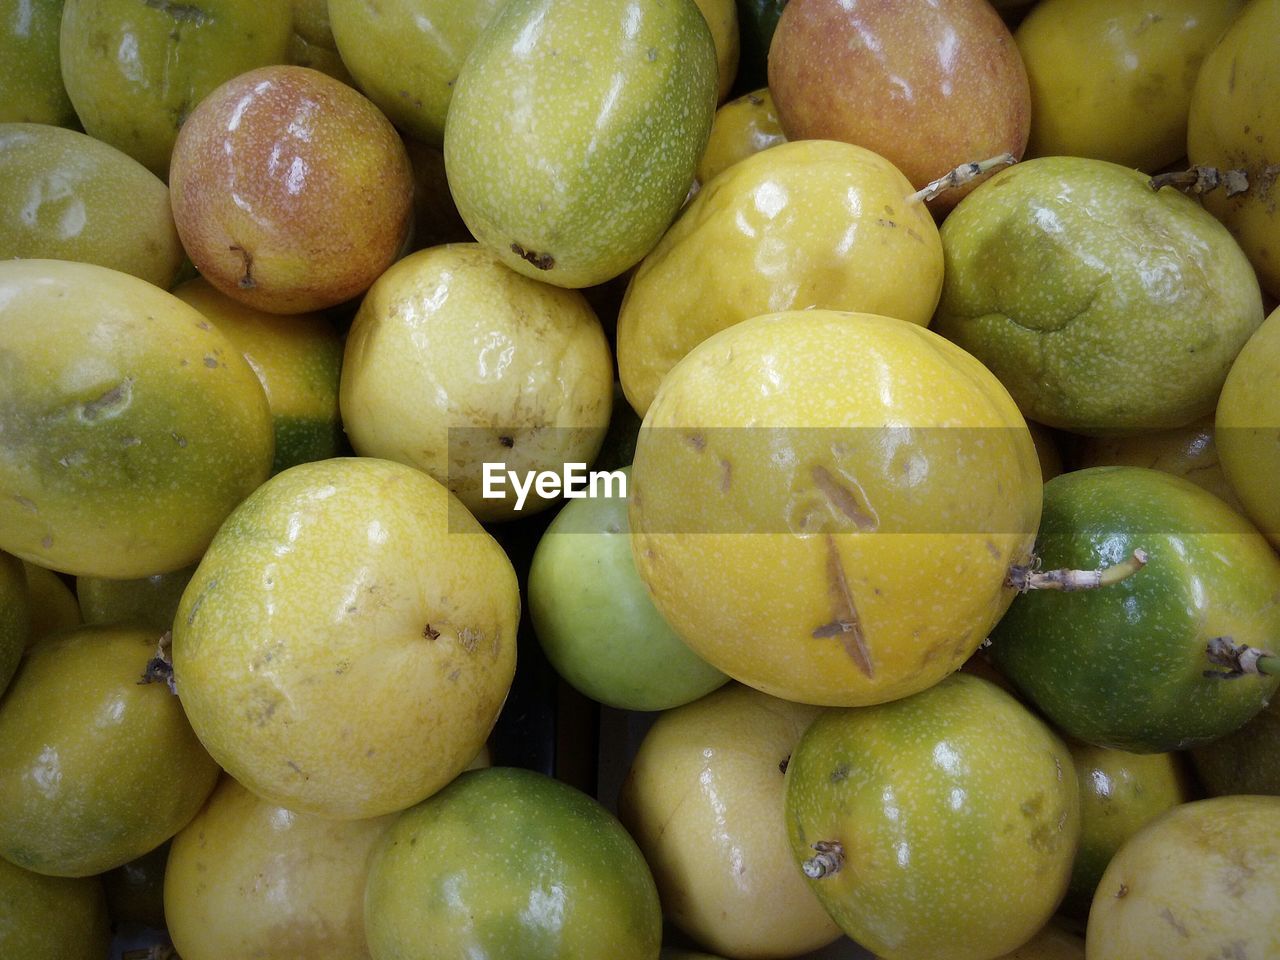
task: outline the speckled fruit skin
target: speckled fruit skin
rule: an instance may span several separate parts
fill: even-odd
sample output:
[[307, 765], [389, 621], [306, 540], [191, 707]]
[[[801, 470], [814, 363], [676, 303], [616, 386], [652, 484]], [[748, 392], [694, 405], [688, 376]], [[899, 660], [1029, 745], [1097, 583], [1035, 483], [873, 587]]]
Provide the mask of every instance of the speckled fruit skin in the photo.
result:
[[735, 0], [694, 0], [710, 29], [716, 54], [717, 74], [717, 102], [723, 102], [728, 95], [736, 78], [740, 48], [740, 35], [737, 9]]
[[51, 877], [23, 870], [0, 857], [0, 955], [25, 960], [99, 960], [108, 954], [111, 938], [109, 920], [101, 882], [96, 877], [76, 878]]
[[174, 147], [170, 181], [174, 219], [185, 249], [203, 276], [226, 295], [271, 313], [299, 313], [332, 306], [360, 294], [391, 264], [405, 240], [412, 217], [413, 177], [406, 149], [392, 125], [373, 104], [349, 86], [317, 70], [287, 65], [248, 71], [220, 86], [199, 104], [183, 126]]
[[1270, 650], [1280, 634], [1280, 559], [1253, 526], [1215, 497], [1187, 481], [1159, 471], [1134, 467], [1100, 467], [1064, 474], [1045, 485], [1043, 514], [1036, 549], [1043, 569], [1097, 569], [1126, 560], [1139, 547], [1149, 554], [1147, 566], [1118, 583], [1084, 592], [1035, 591], [1018, 597], [993, 632], [990, 652], [998, 667], [1064, 732], [1090, 743], [1139, 753], [1164, 752], [1206, 742], [1242, 726], [1275, 694], [1280, 678], [1253, 674], [1227, 680], [1204, 673], [1219, 669], [1207, 658], [1206, 646], [1213, 637], [1230, 636], [1237, 643]]
[[1026, 562], [1039, 518], [1041, 482], [1037, 456], [1025, 423], [1003, 387], [971, 357], [917, 324], [871, 315], [808, 310], [756, 317], [709, 337], [670, 370], [643, 422], [632, 470], [630, 521], [637, 568], [664, 617], [695, 652], [730, 676], [775, 696], [808, 703], [849, 706], [894, 699], [926, 688], [961, 666], [1014, 597], [1004, 583], [1010, 564]]
[[8, 554], [0, 552], [0, 695], [4, 691], [17, 668], [32, 631], [32, 618], [31, 599], [22, 561]]
[[943, 251], [937, 228], [925, 207], [904, 202], [912, 186], [896, 168], [881, 156], [851, 144], [817, 140], [786, 143], [743, 160], [703, 187], [631, 277], [619, 314], [617, 338], [620, 378], [630, 404], [642, 415], [647, 411], [663, 377], [693, 347], [717, 331], [763, 313], [814, 308], [849, 310], [900, 318], [924, 326], [930, 322], [942, 285]]
[[362, 91], [401, 129], [415, 139], [439, 147], [443, 142], [445, 121], [457, 76], [479, 34], [502, 5], [501, 0], [381, 0], [377, 4], [361, 0], [331, 0], [328, 6], [333, 38], [341, 57]]
[[654, 873], [667, 918], [704, 947], [737, 958], [789, 957], [815, 950], [837, 939], [842, 933], [792, 864], [783, 815], [784, 771], [798, 740], [820, 709], [777, 699], [734, 683], [695, 702], [663, 713], [645, 735], [619, 794], [619, 817], [636, 839]]
[[1277, 478], [1280, 474], [1280, 312], [1280, 307], [1272, 312], [1239, 353], [1228, 374], [1219, 398], [1214, 427], [1222, 470], [1247, 514], [1276, 547], [1280, 549], [1280, 498], [1277, 494]]
[[1072, 916], [1086, 917], [1099, 881], [1109, 862], [1125, 841], [1147, 823], [1166, 811], [1193, 798], [1192, 791], [1181, 753], [1137, 754], [1070, 741], [1068, 745], [1074, 762], [1081, 795], [1081, 835], [1062, 912]]
[[199, 4], [142, 0], [64, 0], [59, 43], [62, 75], [68, 94], [87, 133], [123, 151], [165, 179], [176, 138], [195, 106], [218, 85], [244, 72], [269, 64], [285, 62], [291, 30], [291, 5], [283, 0], [200, 0]]
[[1218, 41], [1201, 66], [1192, 95], [1188, 118], [1187, 155], [1189, 163], [1246, 170], [1250, 180], [1250, 191], [1228, 198], [1222, 190], [1204, 195], [1204, 205], [1228, 227], [1252, 262], [1264, 289], [1280, 299], [1280, 177], [1276, 174], [1280, 155], [1280, 62], [1275, 55], [1275, 39], [1280, 33], [1280, 0], [1252, 0]]
[[383, 457], [420, 468], [445, 485], [482, 521], [508, 519], [549, 507], [554, 501], [531, 494], [518, 514], [510, 482], [501, 497], [484, 497], [483, 463], [505, 463], [510, 470], [562, 470], [565, 462], [592, 463], [605, 436], [612, 406], [613, 363], [607, 339], [591, 307], [581, 293], [538, 282], [513, 271], [488, 249], [473, 243], [438, 246], [406, 256], [380, 276], [364, 299], [347, 335], [340, 388], [342, 422], [355, 451], [363, 456]]
[[940, 228], [946, 261], [943, 288], [933, 328], [972, 353], [1000, 378], [1028, 418], [1058, 428], [1089, 434], [1179, 427], [1211, 413], [1232, 360], [1263, 319], [1261, 294], [1250, 263], [1226, 230], [1198, 202], [1169, 187], [1153, 193], [1143, 173], [1103, 161], [1071, 157], [1048, 157], [1025, 161], [994, 176], [958, 205]]
[[716, 55], [709, 27], [693, 0], [641, 5], [629, 0], [511, 0], [480, 35], [457, 80], [445, 130], [444, 149], [449, 185], [462, 217], [473, 234], [515, 270], [557, 286], [586, 287], [617, 276], [640, 260], [657, 242], [684, 201], [712, 123], [716, 104]]
[[442, 957], [465, 957], [483, 960], [518, 957], [524, 960], [590, 960], [606, 949], [611, 960], [658, 960], [663, 920], [652, 876], [635, 842], [601, 803], [565, 784], [529, 770], [497, 767], [465, 773], [435, 796], [402, 814], [375, 847], [365, 897], [365, 923], [372, 960], [435, 960]]
[[871, 707], [823, 712], [806, 731], [787, 765], [784, 813], [792, 854], [798, 864], [813, 855], [815, 842], [840, 843], [845, 863], [837, 872], [808, 882], [828, 911], [850, 937], [885, 960], [990, 960], [1030, 939], [1049, 919], [1066, 889], [1080, 828], [1078, 791], [1069, 751], [1047, 726], [1007, 693], [977, 677], [957, 673], [913, 697]]
[[697, 165], [696, 176], [700, 184], [707, 184], [718, 174], [733, 164], [763, 150], [787, 142], [781, 129], [771, 95], [766, 87], [743, 95], [723, 105], [717, 110], [705, 149]]
[[1187, 118], [1192, 89], [1205, 56], [1244, 4], [1242, 0], [1156, 0], [1139, 4], [1117, 4], [1109, 0], [1047, 0], [1037, 5], [1020, 24], [1014, 35], [1030, 80], [1032, 103], [1028, 156], [1068, 155], [1101, 159], [1155, 173], [1185, 157]]
[[59, 32], [64, 0], [3, 0], [0, 4], [0, 122], [14, 122], [69, 125], [76, 121], [76, 115], [64, 87], [60, 69]]
[[0, 208], [16, 213], [0, 221], [0, 257], [59, 259], [93, 263], [128, 273], [166, 289], [171, 285], [185, 256], [172, 218], [168, 189], [158, 177], [124, 153], [87, 135], [44, 124], [0, 124]]
[[0, 422], [5, 436], [0, 448], [0, 494], [11, 506], [0, 513], [0, 547], [42, 566], [78, 575], [130, 578], [176, 569], [197, 559], [226, 515], [267, 476], [273, 453], [270, 414], [261, 385], [236, 348], [200, 314], [166, 292], [132, 276], [94, 265], [48, 260], [0, 261]]
[[170, 838], [195, 815], [215, 785], [219, 770], [192, 733], [179, 702], [164, 682], [138, 683], [152, 657], [156, 655], [159, 633], [136, 627], [83, 626], [37, 643], [27, 651], [0, 710], [0, 855], [19, 866], [50, 875], [76, 877], [101, 873], [134, 859]]
[[[889, 159], [918, 188], [963, 164], [1007, 152], [1021, 158], [1029, 132], [1030, 96], [1026, 73], [1009, 29], [985, 0], [944, 0], [912, 8], [908, 17], [897, 0], [868, 0], [853, 5], [844, 0], [789, 0], [777, 23], [769, 49], [768, 77], [781, 125], [789, 139], [832, 139], [856, 143]], [[971, 189], [973, 184], [946, 192], [929, 204], [939, 211], [948, 210]]]
[[341, 458], [298, 465], [273, 477], [244, 502], [222, 526], [183, 594], [173, 628], [173, 664], [179, 695], [194, 729], [222, 767], [257, 795], [300, 812], [337, 819], [365, 818], [407, 808], [443, 786], [476, 756], [492, 727], [513, 679], [519, 600], [514, 570], [500, 547], [441, 485], [415, 468], [372, 458]]
[[237, 346], [263, 385], [271, 412], [276, 451], [271, 469], [272, 475], [299, 463], [337, 456], [345, 445], [339, 413], [338, 393], [343, 346], [341, 337], [329, 318], [315, 313], [284, 316], [268, 314], [223, 294], [201, 276], [176, 286], [172, 294], [200, 311]]
[[1280, 925], [1275, 923], [1276, 892], [1280, 887], [1280, 840], [1274, 828], [1280, 813], [1280, 797], [1234, 796], [1204, 800], [1182, 805], [1149, 824], [1122, 847], [1105, 871], [1091, 909], [1086, 941], [1088, 960], [1132, 960], [1141, 956], [1171, 960], [1202, 960], [1206, 958], [1270, 958], [1280, 955]]
[[371, 850], [395, 815], [352, 821], [333, 821], [298, 813], [259, 799], [229, 777], [225, 776], [203, 809], [173, 840], [164, 876], [164, 910], [168, 935], [185, 960], [226, 960], [235, 956], [262, 960], [369, 960], [364, 931], [363, 897]]

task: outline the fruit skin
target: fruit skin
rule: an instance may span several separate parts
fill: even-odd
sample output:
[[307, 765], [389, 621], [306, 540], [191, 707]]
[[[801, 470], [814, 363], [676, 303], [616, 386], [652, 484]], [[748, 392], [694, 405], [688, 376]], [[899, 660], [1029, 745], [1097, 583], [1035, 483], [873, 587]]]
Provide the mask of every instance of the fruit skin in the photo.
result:
[[[562, 470], [564, 462], [593, 462], [606, 431], [612, 402], [613, 360], [602, 329], [582, 293], [542, 283], [512, 271], [490, 250], [473, 243], [435, 247], [408, 255], [380, 276], [363, 300], [347, 335], [340, 388], [341, 417], [354, 450], [362, 456], [382, 457], [420, 468], [450, 489], [477, 518], [486, 521], [518, 517], [512, 483], [503, 485], [504, 497], [485, 497], [483, 463], [505, 463], [510, 470]], [[530, 514], [555, 501], [531, 495], [520, 512]]]
[[1143, 754], [1182, 749], [1217, 738], [1245, 724], [1275, 693], [1280, 677], [1253, 674], [1229, 679], [1204, 674], [1218, 670], [1205, 653], [1210, 639], [1229, 635], [1236, 643], [1269, 649], [1280, 634], [1280, 609], [1271, 601], [1280, 591], [1280, 560], [1254, 527], [1219, 500], [1188, 481], [1158, 471], [1134, 467], [1098, 467], [1061, 475], [1045, 485], [1043, 514], [1036, 549], [1043, 569], [1094, 570], [1126, 560], [1139, 547], [1149, 555], [1147, 566], [1116, 584], [1081, 592], [1035, 591], [1018, 597], [993, 632], [990, 653], [999, 669], [1062, 731], [1090, 743]]
[[1085, 947], [1083, 939], [1050, 923], [1043, 928], [1038, 934], [1025, 944], [1002, 956], [997, 960], [1085, 960]]
[[942, 285], [943, 255], [937, 228], [925, 207], [903, 202], [912, 189], [905, 177], [883, 157], [851, 144], [814, 140], [786, 143], [740, 161], [703, 187], [632, 275], [618, 318], [618, 371], [629, 402], [643, 416], [665, 375], [689, 350], [719, 330], [760, 314], [814, 308], [848, 310], [899, 318], [924, 326], [931, 320]]
[[615, 960], [658, 960], [661, 936], [661, 911], [652, 876], [636, 844], [612, 815], [593, 798], [547, 776], [524, 769], [495, 767], [466, 773], [425, 802], [403, 813], [382, 837], [373, 853], [365, 897], [365, 923], [372, 960], [430, 960], [442, 956], [520, 957], [524, 960], [579, 960], [599, 956], [602, 943]]
[[185, 249], [204, 278], [228, 296], [270, 313], [299, 313], [331, 307], [362, 293], [392, 263], [406, 239], [412, 217], [413, 174], [404, 144], [388, 120], [363, 95], [328, 75], [302, 66], [268, 66], [239, 75], [216, 88], [191, 112], [174, 145], [170, 184], [174, 219]]
[[1241, 794], [1260, 794], [1280, 796], [1280, 760], [1275, 745], [1280, 742], [1280, 698], [1274, 697], [1269, 704], [1242, 727], [1190, 752], [1195, 771], [1210, 796]]
[[101, 882], [96, 877], [74, 878], [51, 877], [27, 871], [0, 857], [0, 955], [25, 960], [99, 960], [108, 954], [111, 938], [108, 915]]
[[459, 75], [446, 124], [444, 150], [450, 190], [470, 231], [515, 271], [558, 286], [585, 287], [608, 280], [634, 265], [656, 244], [685, 199], [715, 114], [717, 80], [714, 44], [707, 23], [692, 0], [639, 6], [624, 0], [515, 0], [506, 4], [480, 36]]
[[1065, 746], [1044, 723], [991, 682], [957, 673], [915, 696], [871, 707], [824, 711], [805, 732], [787, 767], [784, 811], [792, 854], [798, 864], [814, 855], [814, 842], [839, 842], [845, 863], [836, 873], [807, 882], [848, 936], [886, 960], [988, 960], [1025, 943], [1046, 923], [1065, 891], [1080, 830], [1079, 795], [1070, 756]]
[[60, 69], [59, 32], [64, 0], [5, 0], [0, 5], [0, 122], [34, 123], [67, 126], [76, 123], [76, 115], [64, 87]]
[[717, 66], [717, 103], [723, 102], [727, 98], [736, 78], [740, 51], [740, 34], [737, 9], [735, 0], [694, 0], [707, 23], [713, 39]]
[[[897, 0], [869, 0], [853, 5], [844, 0], [789, 0], [777, 23], [769, 49], [768, 79], [783, 130], [789, 139], [834, 139], [858, 144], [891, 160], [917, 189], [963, 164], [1006, 153], [1021, 158], [1029, 131], [1030, 95], [1025, 69], [1009, 29], [986, 0], [944, 0], [913, 9], [907, 17]], [[929, 203], [937, 211], [947, 211], [982, 179], [944, 193]]]
[[1175, 753], [1137, 754], [1070, 741], [1068, 745], [1074, 763], [1081, 794], [1081, 835], [1062, 912], [1073, 916], [1086, 917], [1099, 881], [1108, 863], [1125, 841], [1147, 823], [1167, 810], [1192, 799], [1191, 785], [1186, 774], [1183, 755]]
[[300, 814], [259, 799], [229, 777], [224, 777], [201, 812], [173, 839], [164, 879], [164, 902], [169, 936], [185, 960], [225, 960], [232, 957], [252, 957], [258, 960], [368, 960], [364, 929], [363, 896], [371, 850], [394, 819], [394, 814], [358, 821], [336, 821]]
[[530, 612], [539, 643], [557, 673], [588, 698], [620, 710], [663, 711], [690, 702], [724, 684], [728, 678], [695, 655], [660, 616], [635, 568], [627, 519], [628, 497], [603, 496], [566, 502], [537, 543], [529, 572], [527, 587]]
[[291, 8], [287, 2], [262, 3], [257, 0], [202, 0], [199, 6], [176, 3], [140, 3], [136, 0], [65, 0], [59, 41], [62, 75], [66, 89], [86, 132], [133, 157], [161, 178], [167, 178], [175, 139], [196, 105], [216, 87], [235, 76], [264, 65], [285, 62], [291, 30]]
[[1243, 507], [1244, 511], [1276, 547], [1280, 549], [1280, 499], [1276, 495], [1276, 477], [1280, 472], [1280, 308], [1276, 308], [1241, 350], [1228, 374], [1218, 401], [1215, 429], [1222, 470]]
[[1019, 25], [1014, 35], [1029, 77], [1032, 108], [1027, 156], [1067, 155], [1095, 158], [1155, 173], [1185, 157], [1187, 122], [1192, 90], [1203, 59], [1244, 4], [1242, 0], [1158, 0], [1137, 5], [1118, 5], [1107, 0], [1048, 0], [1037, 5]]
[[784, 770], [800, 736], [821, 710], [781, 700], [733, 683], [690, 704], [663, 713], [646, 733], [619, 793], [619, 817], [636, 839], [654, 873], [667, 918], [704, 947], [737, 958], [791, 957], [817, 949], [842, 935], [792, 863], [783, 818]]
[[0, 220], [0, 258], [45, 258], [93, 263], [126, 272], [167, 290], [185, 258], [171, 214], [168, 188], [154, 174], [119, 150], [84, 134], [44, 124], [0, 124], [0, 208], [22, 214]]
[[[965, 352], [914, 323], [871, 315], [808, 310], [756, 316], [700, 343], [668, 373], [641, 428], [632, 471], [630, 518], [637, 569], [671, 627], [705, 660], [742, 682], [784, 699], [828, 705], [862, 705], [908, 695], [935, 683], [966, 661], [1014, 597], [1004, 580], [1011, 564], [1026, 562], [1039, 518], [1041, 484], [1037, 455], [1024, 421], [1002, 386]], [[928, 584], [930, 605], [919, 603], [921, 585]], [[886, 443], [885, 423], [896, 426]]]
[[265, 482], [222, 525], [184, 592], [174, 623], [173, 664], [178, 691], [193, 728], [219, 764], [254, 794], [296, 811], [336, 819], [360, 819], [404, 809], [438, 790], [474, 758], [492, 727], [513, 679], [519, 602], [515, 573], [500, 547], [441, 485], [415, 468], [372, 458], [340, 458], [297, 465]]
[[1001, 379], [1029, 420], [1085, 434], [1174, 428], [1211, 413], [1232, 360], [1263, 319], [1261, 296], [1252, 268], [1228, 232], [1195, 201], [1168, 187], [1154, 193], [1142, 173], [1102, 161], [1069, 156], [1027, 160], [990, 178], [950, 213], [940, 231], [946, 260], [943, 288], [933, 328], [973, 354]]
[[165, 873], [171, 841], [167, 841], [154, 849], [100, 876], [106, 896], [108, 912], [114, 925], [130, 923], [162, 930], [166, 927], [163, 891]]
[[458, 74], [477, 37], [503, 4], [498, 0], [385, 0], [375, 5], [361, 0], [330, 0], [328, 7], [333, 39], [344, 62], [361, 90], [399, 127], [414, 139], [439, 147], [443, 142], [445, 120]]
[[338, 395], [343, 347], [341, 338], [329, 319], [316, 313], [282, 316], [268, 314], [224, 295], [200, 276], [176, 286], [172, 294], [200, 311], [237, 346], [262, 383], [272, 415], [275, 453], [271, 469], [273, 475], [295, 464], [337, 456], [343, 448], [344, 440], [339, 412]]
[[1121, 848], [1105, 871], [1090, 911], [1085, 950], [1090, 960], [1132, 960], [1139, 957], [1158, 957], [1162, 960], [1201, 960], [1206, 957], [1273, 957], [1280, 954], [1280, 926], [1273, 922], [1280, 879], [1280, 839], [1273, 828], [1280, 813], [1280, 797], [1234, 796], [1204, 800], [1181, 805], [1148, 825]]
[[771, 94], [766, 87], [745, 94], [723, 105], [717, 110], [705, 149], [698, 163], [695, 176], [700, 184], [707, 184], [718, 174], [740, 160], [787, 141], [778, 121]]
[[273, 453], [270, 414], [262, 387], [236, 348], [200, 314], [166, 292], [132, 276], [95, 265], [49, 260], [0, 261], [0, 300], [6, 304], [0, 326], [0, 417], [6, 441], [0, 447], [0, 493], [20, 508], [0, 512], [0, 547], [47, 568], [78, 575], [130, 578], [176, 569], [198, 558], [229, 511], [267, 476]]
[[101, 873], [141, 856], [172, 836], [195, 815], [215, 785], [219, 770], [192, 733], [178, 701], [163, 681], [138, 683], [156, 651], [160, 635], [151, 630], [133, 627], [82, 626], [36, 643], [27, 652], [0, 709], [0, 855], [22, 867], [55, 876], [79, 877]]
[[0, 694], [4, 691], [16, 671], [32, 631], [32, 613], [30, 593], [22, 561], [6, 553], [0, 552]]
[[30, 602], [31, 626], [26, 646], [61, 628], [79, 625], [82, 621], [76, 598], [72, 591], [58, 574], [37, 565], [22, 561]]
[[161, 631], [171, 630], [178, 605], [182, 594], [195, 571], [196, 563], [165, 573], [130, 579], [79, 577], [76, 582], [76, 594], [83, 618], [86, 623], [142, 623]]
[[1245, 169], [1251, 185], [1247, 192], [1228, 198], [1223, 189], [1203, 195], [1204, 206], [1226, 225], [1250, 259], [1263, 288], [1274, 297], [1280, 297], [1280, 179], [1275, 170], [1280, 156], [1280, 63], [1274, 55], [1274, 39], [1280, 32], [1280, 0], [1252, 0], [1226, 31], [1201, 66], [1192, 95], [1188, 118], [1187, 155], [1190, 164], [1211, 165], [1223, 169]]

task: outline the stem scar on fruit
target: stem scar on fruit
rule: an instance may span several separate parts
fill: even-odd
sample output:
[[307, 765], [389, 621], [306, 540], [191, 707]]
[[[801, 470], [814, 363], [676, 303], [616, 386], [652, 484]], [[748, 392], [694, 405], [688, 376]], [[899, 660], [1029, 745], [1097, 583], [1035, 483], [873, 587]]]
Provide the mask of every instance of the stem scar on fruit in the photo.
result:
[[801, 867], [806, 877], [816, 880], [835, 874], [840, 870], [844, 862], [844, 853], [842, 845], [835, 841], [818, 841], [811, 845], [816, 854], [802, 861]]
[[545, 271], [552, 269], [555, 264], [555, 258], [549, 253], [541, 253], [525, 249], [521, 244], [513, 241], [510, 246], [511, 251], [538, 269]]
[[171, 694], [176, 695], [176, 683], [173, 670], [171, 653], [172, 641], [172, 631], [165, 631], [158, 640], [156, 654], [148, 660], [138, 684], [146, 684], [162, 681], [166, 683]]
[[233, 244], [229, 246], [229, 250], [240, 254], [244, 263], [244, 273], [238, 282], [238, 286], [242, 289], [251, 289], [256, 286], [256, 282], [253, 278], [251, 273], [253, 260], [252, 254], [242, 246], [238, 244]]

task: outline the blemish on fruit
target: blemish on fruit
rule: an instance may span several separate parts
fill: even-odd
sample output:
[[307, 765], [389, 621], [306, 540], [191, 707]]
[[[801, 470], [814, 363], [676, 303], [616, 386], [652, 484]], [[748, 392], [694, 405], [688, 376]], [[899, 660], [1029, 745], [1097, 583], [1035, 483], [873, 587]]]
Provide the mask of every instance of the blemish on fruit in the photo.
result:
[[1190, 938], [1190, 933], [1186, 926], [1173, 915], [1170, 908], [1166, 907], [1162, 911], [1160, 915], [1162, 919], [1172, 927], [1178, 935], [1184, 938]]
[[722, 493], [728, 493], [732, 482], [732, 467], [729, 461], [722, 459], [720, 461], [720, 468], [721, 472], [719, 488]]
[[500, 435], [498, 439], [499, 444], [505, 448], [512, 448], [514, 445], [514, 441], [513, 437], [506, 435]]
[[13, 495], [13, 499], [17, 502], [19, 506], [34, 514], [38, 514], [38, 509], [35, 503], [27, 497], [20, 495]]
[[131, 402], [131, 391], [134, 378], [126, 377], [125, 379], [93, 400], [81, 405], [78, 412], [79, 420], [92, 422], [105, 418], [116, 416], [128, 408]]
[[241, 245], [233, 244], [228, 247], [231, 252], [239, 253], [243, 261], [244, 267], [244, 272], [238, 282], [238, 286], [242, 289], [251, 289], [256, 286], [256, 282], [252, 276], [252, 270], [253, 258], [251, 253]]
[[211, 356], [205, 356], [202, 361], [207, 368], [215, 368], [219, 365], [217, 359]]
[[828, 586], [835, 613], [833, 621], [816, 628], [811, 635], [815, 639], [838, 637], [848, 655], [867, 678], [873, 678], [875, 673], [869, 650], [866, 645], [853, 597], [834, 538], [826, 533]]
[[686, 436], [686, 442], [696, 451], [700, 452], [705, 449], [706, 443], [705, 439], [700, 433], [691, 433]]
[[1127, 884], [1121, 883], [1115, 895], [1115, 898], [1121, 899], [1127, 896], [1129, 892], [1129, 888]]
[[176, 3], [171, 0], [143, 0], [145, 6], [166, 14], [180, 22], [188, 22], [197, 25], [204, 25], [212, 19], [208, 13], [193, 4]]
[[555, 264], [554, 257], [549, 253], [527, 250], [517, 242], [511, 242], [510, 247], [511, 251], [529, 263], [537, 269], [545, 271], [551, 270]]
[[428, 623], [424, 627], [422, 634], [423, 638], [429, 640], [435, 640], [440, 637], [440, 633], [436, 630]]
[[850, 766], [846, 763], [841, 763], [833, 769], [829, 777], [830, 783], [837, 784], [842, 782], [848, 779], [850, 772]]
[[778, 765], [779, 772], [785, 775], [789, 765], [790, 757], [789, 755], [781, 760]]
[[874, 531], [878, 526], [878, 519], [864, 505], [857, 494], [848, 486], [841, 483], [823, 466], [817, 465], [811, 468], [811, 476], [816, 486], [833, 506], [852, 521], [859, 530]]
[[171, 432], [171, 436], [175, 443], [180, 448], [186, 448], [188, 440], [182, 435], [176, 432]]

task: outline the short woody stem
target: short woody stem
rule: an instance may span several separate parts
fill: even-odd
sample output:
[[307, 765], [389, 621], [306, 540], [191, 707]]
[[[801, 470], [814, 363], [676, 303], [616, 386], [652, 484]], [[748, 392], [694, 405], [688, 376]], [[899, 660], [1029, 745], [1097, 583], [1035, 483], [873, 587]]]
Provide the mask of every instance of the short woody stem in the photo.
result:
[[1011, 165], [1017, 162], [1017, 158], [1012, 154], [1007, 152], [985, 160], [966, 163], [955, 168], [943, 176], [927, 184], [922, 188], [905, 198], [908, 205], [930, 200], [951, 189], [957, 188], [977, 178], [998, 167]]
[[1171, 186], [1184, 192], [1199, 195], [1223, 188], [1226, 196], [1231, 197], [1247, 191], [1250, 185], [1247, 173], [1242, 169], [1221, 170], [1211, 166], [1194, 166], [1184, 171], [1176, 171], [1159, 174], [1151, 177], [1149, 182], [1152, 189], [1157, 191], [1166, 186]]
[[1055, 590], [1067, 592], [1094, 589], [1109, 586], [1128, 578], [1146, 565], [1149, 557], [1144, 549], [1138, 548], [1125, 560], [1107, 567], [1095, 570], [1058, 569], [1046, 571], [1037, 570], [1037, 563], [1011, 566], [1005, 584], [1023, 593], [1033, 590]]
[[806, 877], [817, 880], [835, 874], [840, 870], [844, 862], [844, 854], [842, 846], [839, 842], [829, 841], [819, 841], [811, 845], [816, 854], [802, 861], [801, 867]]
[[1236, 642], [1229, 636], [1220, 636], [1211, 639], [1206, 648], [1206, 654], [1211, 664], [1225, 669], [1219, 670], [1205, 670], [1204, 676], [1213, 678], [1232, 679], [1249, 675], [1280, 675], [1280, 657], [1267, 651]]

